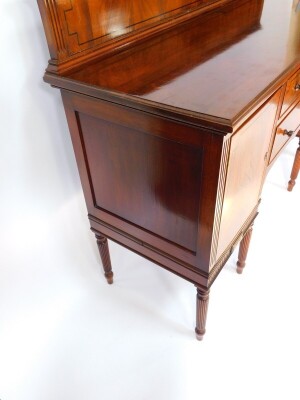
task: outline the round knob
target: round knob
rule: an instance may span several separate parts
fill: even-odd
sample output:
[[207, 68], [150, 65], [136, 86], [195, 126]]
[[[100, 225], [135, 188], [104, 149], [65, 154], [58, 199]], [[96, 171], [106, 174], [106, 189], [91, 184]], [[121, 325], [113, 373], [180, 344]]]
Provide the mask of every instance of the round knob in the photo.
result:
[[286, 128], [283, 132], [283, 135], [286, 135], [290, 137], [293, 135], [294, 131], [288, 131]]
[[299, 91], [300, 89], [300, 83], [297, 83], [295, 86], [295, 91]]

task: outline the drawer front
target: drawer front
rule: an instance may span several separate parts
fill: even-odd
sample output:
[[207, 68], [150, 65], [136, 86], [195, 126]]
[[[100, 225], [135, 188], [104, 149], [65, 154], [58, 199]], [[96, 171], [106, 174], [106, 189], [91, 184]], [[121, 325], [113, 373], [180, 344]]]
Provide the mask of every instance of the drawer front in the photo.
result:
[[272, 150], [270, 162], [271, 162], [281, 149], [289, 140], [290, 138], [296, 134], [300, 127], [300, 101], [293, 110], [283, 121], [277, 128], [273, 145]]
[[288, 80], [284, 99], [281, 112], [282, 116], [299, 96], [300, 99], [300, 70], [299, 70]]

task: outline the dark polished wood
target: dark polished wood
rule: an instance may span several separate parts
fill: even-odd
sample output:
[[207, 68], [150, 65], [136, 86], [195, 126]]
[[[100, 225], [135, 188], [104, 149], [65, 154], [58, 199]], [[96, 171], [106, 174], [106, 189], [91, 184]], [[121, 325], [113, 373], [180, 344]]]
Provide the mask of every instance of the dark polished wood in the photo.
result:
[[297, 179], [300, 168], [300, 132], [298, 133], [299, 141], [299, 146], [296, 152], [294, 161], [290, 178], [290, 180], [288, 183], [288, 191], [292, 191], [296, 183], [296, 179]]
[[[298, 59], [300, 54], [300, 37], [291, 38], [289, 20], [289, 16], [283, 17], [289, 12], [287, 3], [283, 0], [275, 1], [242, 0], [229, 2], [215, 11], [201, 16], [201, 23], [196, 19], [189, 21], [188, 26], [184, 24], [180, 26], [173, 32], [167, 32], [142, 43], [112, 57], [107, 58], [91, 65], [86, 69], [67, 75], [71, 78], [115, 92], [131, 94], [143, 100], [154, 101], [158, 104], [210, 115], [235, 122], [239, 120], [268, 87], [281, 82], [278, 77]], [[297, 46], [290, 48], [297, 41]], [[220, 75], [220, 64], [223, 71]], [[290, 51], [289, 58], [286, 51]]]
[[206, 323], [208, 307], [209, 299], [209, 290], [204, 290], [200, 288], [197, 288], [196, 307], [196, 326], [195, 331], [197, 340], [201, 341], [203, 338], [205, 334], [206, 330]]
[[100, 234], [96, 233], [95, 237], [96, 235], [97, 244], [101, 258], [105, 275], [106, 278], [108, 283], [111, 284], [113, 283], [113, 275], [111, 263], [109, 250], [107, 238]]
[[51, 56], [48, 68], [49, 71], [62, 73], [82, 66], [83, 62], [89, 62], [100, 56], [113, 52], [116, 46], [125, 46], [129, 43], [134, 44], [144, 38], [170, 28], [181, 21], [185, 21], [220, 4], [228, 2], [228, 0], [154, 0], [147, 2], [140, 0], [113, 1], [109, 0], [98, 1], [90, 0], [37, 0], [43, 21]]
[[[96, 235], [106, 277], [111, 284], [113, 277], [106, 237], [111, 239], [197, 286], [197, 314], [196, 333], [199, 340], [204, 336], [209, 289], [242, 237], [237, 271], [243, 271], [249, 246], [253, 222], [257, 215], [263, 184], [268, 171], [284, 148], [298, 134], [300, 123], [300, 2], [296, 0], [188, 0], [144, 2], [140, 1], [38, 0], [51, 55], [44, 79], [61, 92], [84, 193], [91, 227]], [[295, 181], [299, 168], [297, 155], [291, 180]]]
[[238, 258], [237, 265], [237, 269], [236, 269], [238, 274], [242, 274], [245, 266], [246, 264], [246, 260], [248, 252], [253, 230], [253, 226], [251, 226], [246, 233], [241, 241], [239, 248]]

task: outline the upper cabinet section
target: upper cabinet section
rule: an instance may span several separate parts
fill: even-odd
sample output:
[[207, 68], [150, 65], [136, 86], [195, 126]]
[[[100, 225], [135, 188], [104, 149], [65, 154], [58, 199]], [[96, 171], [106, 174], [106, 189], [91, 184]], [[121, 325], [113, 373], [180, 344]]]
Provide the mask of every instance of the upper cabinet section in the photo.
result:
[[197, 13], [206, 8], [218, 4], [226, 3], [226, 0], [154, 0], [148, 1], [140, 0], [37, 0], [40, 9], [50, 49], [52, 70], [60, 70], [69, 69], [76, 64], [76, 59], [89, 59], [88, 55], [96, 49], [107, 49], [121, 40], [123, 44], [134, 38], [137, 33], [140, 37], [143, 32], [151, 30], [155, 32], [172, 25], [172, 21], [179, 18], [183, 19]]

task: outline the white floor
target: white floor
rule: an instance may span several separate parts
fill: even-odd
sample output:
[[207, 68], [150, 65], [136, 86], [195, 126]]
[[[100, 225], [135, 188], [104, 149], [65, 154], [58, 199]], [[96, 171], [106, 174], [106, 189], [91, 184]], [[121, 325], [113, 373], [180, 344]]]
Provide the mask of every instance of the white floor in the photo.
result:
[[246, 269], [242, 277], [235, 273], [236, 253], [229, 261], [212, 288], [205, 341], [197, 342], [194, 337], [195, 287], [113, 243], [110, 246], [115, 275], [115, 284], [109, 287], [103, 277], [94, 237], [89, 230], [83, 198], [81, 192], [55, 214], [45, 220], [36, 214], [36, 219], [29, 216], [22, 227], [7, 233], [2, 242], [0, 292], [0, 400], [113, 400], [118, 399], [138, 400], [163, 399], [182, 400], [231, 398], [230, 399], [299, 399], [300, 330], [299, 313], [300, 300], [299, 281], [299, 206], [300, 184], [289, 194], [285, 189], [296, 146], [296, 140], [286, 150], [269, 175], [264, 191], [261, 212], [256, 224]]

